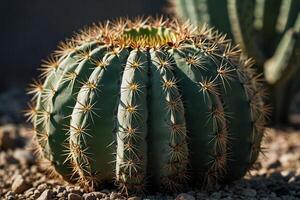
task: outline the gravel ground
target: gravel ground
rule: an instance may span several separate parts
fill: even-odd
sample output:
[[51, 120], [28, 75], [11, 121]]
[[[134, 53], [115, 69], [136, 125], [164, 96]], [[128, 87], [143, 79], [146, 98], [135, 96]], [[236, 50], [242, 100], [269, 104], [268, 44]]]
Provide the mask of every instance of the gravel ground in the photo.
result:
[[[291, 200], [300, 198], [300, 133], [292, 130], [281, 130], [269, 129], [267, 137], [265, 141], [265, 146], [267, 149], [265, 156], [261, 156], [255, 170], [252, 170], [251, 175], [247, 175], [244, 179], [223, 187], [218, 188], [216, 192], [205, 192], [196, 190], [170, 196], [166, 196], [162, 194], [154, 194], [150, 196], [146, 196], [145, 199], [183, 199], [181, 200], [206, 199], [284, 199]], [[142, 199], [139, 197], [126, 197], [112, 189], [106, 189], [99, 191], [90, 193], [86, 193], [79, 187], [68, 185], [57, 180], [46, 177], [44, 171], [37, 166], [34, 155], [26, 149], [30, 134], [30, 130], [20, 126], [7, 125], [0, 127], [0, 199], [9, 199], [7, 200], [22, 199], [31, 200], [35, 199], [42, 200], [59, 199], [82, 200], [111, 199], [129, 199], [133, 200]]]

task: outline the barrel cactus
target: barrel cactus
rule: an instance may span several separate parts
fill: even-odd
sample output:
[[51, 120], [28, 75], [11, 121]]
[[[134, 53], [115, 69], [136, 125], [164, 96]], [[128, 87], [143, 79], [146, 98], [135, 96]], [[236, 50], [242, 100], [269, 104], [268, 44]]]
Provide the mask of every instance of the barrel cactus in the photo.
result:
[[300, 86], [299, 78], [300, 72], [300, 39], [299, 35], [300, 29], [300, 0], [191, 0], [172, 0], [173, 9], [178, 17], [184, 20], [188, 19], [195, 24], [201, 24], [206, 23], [216, 28], [235, 40], [241, 47], [247, 55], [254, 58], [256, 62], [256, 67], [259, 72], [264, 72], [264, 76], [269, 87], [269, 92], [271, 95], [270, 102], [273, 108], [273, 121], [277, 123], [288, 123], [288, 114], [292, 99], [299, 90]]
[[114, 182], [126, 191], [133, 192], [144, 191], [152, 186], [162, 190], [177, 191], [188, 185], [196, 185], [207, 187], [229, 182], [240, 178], [250, 169], [262, 149], [261, 145], [268, 108], [264, 105], [264, 90], [258, 76], [252, 66], [252, 60], [241, 57], [239, 49], [235, 47], [222, 35], [211, 29], [195, 27], [187, 23], [181, 24], [174, 20], [146, 18], [133, 20], [124, 19], [93, 26], [85, 29], [60, 45], [58, 49], [42, 67], [42, 81], [34, 82], [29, 91], [33, 96], [32, 105], [27, 114], [34, 126], [37, 151], [42, 159], [46, 161], [53, 173], [58, 174], [66, 181], [92, 188]]

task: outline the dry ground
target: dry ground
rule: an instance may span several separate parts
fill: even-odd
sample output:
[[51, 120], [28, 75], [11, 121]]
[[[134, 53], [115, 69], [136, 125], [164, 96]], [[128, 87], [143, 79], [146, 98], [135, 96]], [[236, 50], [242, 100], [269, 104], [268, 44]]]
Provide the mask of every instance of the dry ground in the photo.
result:
[[[264, 156], [261, 156], [255, 170], [252, 171], [251, 176], [247, 175], [244, 179], [223, 187], [220, 187], [217, 191], [208, 193], [201, 191], [189, 191], [185, 193], [168, 196], [161, 194], [154, 194], [144, 198], [151, 199], [189, 199], [187, 200], [197, 199], [288, 199], [286, 200], [300, 199], [300, 131], [289, 130], [269, 129], [267, 137], [265, 141], [265, 147], [268, 149]], [[0, 199], [7, 199], [11, 200], [16, 199], [37, 199], [41, 200], [54, 199], [92, 200], [95, 199], [127, 199], [115, 190], [107, 189], [92, 193], [85, 193], [81, 188], [72, 186], [66, 185], [57, 180], [50, 179], [46, 177], [44, 172], [36, 164], [35, 159], [31, 152], [25, 150], [24, 146], [26, 143], [29, 130], [25, 128], [17, 128], [14, 126], [0, 127], [0, 166]], [[126, 197], [132, 199], [140, 199], [140, 197]], [[9, 137], [4, 135], [9, 131]]]

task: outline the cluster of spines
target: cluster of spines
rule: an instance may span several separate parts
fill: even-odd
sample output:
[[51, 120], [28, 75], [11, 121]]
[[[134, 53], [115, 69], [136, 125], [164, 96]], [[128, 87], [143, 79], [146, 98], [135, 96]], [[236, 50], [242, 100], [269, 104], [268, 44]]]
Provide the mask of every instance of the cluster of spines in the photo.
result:
[[252, 133], [249, 137], [250, 141], [250, 152], [249, 157], [247, 163], [247, 170], [250, 170], [257, 158], [259, 153], [263, 153], [264, 147], [261, 146], [261, 143], [264, 136], [265, 131], [265, 127], [271, 110], [269, 106], [264, 103], [267, 95], [267, 91], [263, 86], [263, 78], [261, 74], [257, 74], [254, 65], [255, 63], [253, 59], [248, 59], [243, 56], [241, 56], [241, 52], [238, 52], [238, 48], [233, 51], [237, 50], [236, 55], [231, 55], [229, 60], [228, 56], [224, 57], [231, 65], [234, 69], [236, 78], [237, 78], [243, 87], [247, 97], [250, 109], [250, 115], [251, 121]]
[[117, 179], [123, 188], [138, 192], [144, 189], [147, 161], [147, 146], [146, 142], [147, 130], [147, 117], [148, 119], [147, 101], [148, 69], [148, 63], [146, 53], [138, 50], [132, 50], [129, 56], [123, 73], [119, 106], [118, 117], [117, 147], [116, 170]]
[[[50, 99], [50, 95], [51, 87], [45, 85], [39, 79], [38, 81], [34, 80], [32, 84], [29, 85], [28, 94], [32, 95], [32, 100], [33, 104], [29, 105], [29, 109], [26, 111], [26, 115], [31, 123], [35, 124], [33, 129], [35, 134], [34, 137], [35, 142], [33, 143], [34, 147], [35, 154], [36, 154], [42, 166], [49, 166], [48, 172], [51, 176], [55, 176], [55, 171], [52, 165], [48, 152], [44, 151], [48, 143], [49, 134], [48, 131], [49, 127], [49, 123], [51, 111], [46, 101]], [[43, 62], [41, 70], [42, 72], [41, 78], [49, 78], [54, 77], [57, 72], [58, 66], [58, 61], [57, 57], [50, 56], [48, 60]], [[39, 101], [39, 104], [35, 103]]]
[[[151, 63], [152, 63], [150, 67], [151, 71], [152, 85], [151, 83], [152, 91], [152, 96], [160, 97], [161, 105], [152, 105], [152, 112], [155, 118], [160, 118], [154, 115], [161, 110], [163, 113], [161, 114], [162, 124], [156, 124], [153, 122], [151, 129], [154, 134], [152, 141], [150, 138], [151, 143], [157, 143], [155, 137], [159, 137], [158, 134], [164, 135], [165, 149], [166, 152], [162, 152], [158, 162], [158, 166], [161, 168], [162, 172], [154, 178], [158, 179], [162, 188], [172, 191], [177, 191], [183, 188], [188, 178], [187, 170], [189, 154], [187, 144], [188, 140], [184, 114], [184, 109], [178, 86], [178, 81], [174, 75], [173, 70], [175, 62], [171, 55], [162, 51], [150, 51]], [[153, 147], [153, 148], [158, 147], [158, 145]], [[154, 151], [158, 151], [151, 149]]]
[[[186, 48], [187, 55], [185, 59], [190, 71], [192, 70], [199, 88], [199, 92], [203, 97], [203, 101], [206, 105], [207, 115], [205, 126], [207, 126], [208, 136], [206, 141], [208, 150], [208, 159], [206, 163], [204, 163], [206, 170], [201, 173], [202, 180], [201, 185], [208, 188], [211, 187], [221, 181], [226, 171], [226, 165], [227, 159], [229, 138], [228, 136], [226, 114], [224, 110], [224, 104], [222, 100], [222, 95], [219, 87], [223, 84], [224, 88], [227, 87], [224, 82], [218, 83], [219, 74], [223, 78], [222, 81], [229, 81], [225, 79], [230, 70], [221, 67], [216, 69], [217, 75], [209, 72], [215, 68], [209, 69], [202, 66], [212, 61], [214, 64], [219, 65], [218, 58], [214, 55], [218, 49], [218, 43], [210, 39], [205, 41], [206, 45], [203, 46], [201, 39], [198, 40], [194, 46], [200, 49], [194, 49], [193, 45]], [[209, 59], [199, 60], [203, 54]], [[194, 58], [198, 57], [198, 59]]]
[[260, 76], [253, 73], [251, 68], [254, 63], [252, 59], [242, 61], [245, 63], [243, 70], [244, 76], [242, 80], [249, 101], [251, 114], [252, 132], [250, 136], [250, 150], [251, 148], [248, 164], [248, 170], [252, 167], [258, 156], [260, 153], [264, 153], [264, 149], [261, 145], [262, 140], [264, 135], [264, 131], [267, 121], [267, 119], [270, 114], [270, 107], [262, 103], [266, 95], [266, 91], [262, 88], [263, 80]]
[[[211, 60], [216, 63], [219, 55], [219, 49], [218, 45], [222, 46], [226, 42], [225, 37], [209, 29], [204, 28], [201, 32], [204, 33], [197, 36], [191, 44], [184, 46], [179, 51], [180, 53], [185, 52], [184, 54], [185, 60], [189, 68], [189, 71], [195, 73], [197, 83], [199, 87], [199, 91], [203, 96], [204, 101], [207, 105], [208, 116], [205, 124], [210, 127], [211, 134], [208, 143], [212, 145], [213, 152], [211, 152], [211, 160], [207, 162], [208, 170], [203, 175], [205, 176], [204, 181], [204, 185], [210, 185], [221, 180], [222, 175], [225, 170], [227, 151], [228, 136], [227, 135], [225, 114], [220, 96], [221, 95], [218, 90], [219, 85], [217, 82], [217, 77], [213, 77], [209, 75], [203, 75], [202, 73], [208, 70], [205, 66], [208, 60]], [[222, 78], [222, 81], [227, 81], [227, 79], [231, 71], [222, 65], [218, 70], [219, 74]], [[199, 49], [196, 52], [192, 49], [195, 47]], [[234, 53], [231, 48], [229, 53]], [[208, 56], [203, 59], [202, 55]], [[225, 87], [225, 83], [222, 83]]]
[[[198, 82], [204, 97], [213, 97], [218, 102], [212, 103], [210, 114], [209, 115], [213, 122], [212, 132], [216, 132], [214, 144], [219, 144], [221, 148], [213, 147], [215, 154], [213, 155], [212, 164], [206, 175], [206, 185], [214, 184], [222, 181], [226, 166], [226, 161], [232, 161], [230, 157], [231, 153], [230, 144], [235, 140], [231, 137], [227, 120], [231, 118], [231, 113], [225, 113], [226, 106], [222, 99], [222, 95], [226, 95], [226, 87], [231, 87], [229, 82], [233, 79], [237, 79], [245, 90], [249, 104], [249, 108], [251, 112], [251, 121], [252, 133], [249, 137], [250, 143], [250, 155], [248, 159], [246, 169], [250, 169], [257, 158], [259, 152], [262, 152], [262, 147], [260, 146], [264, 131], [264, 127], [266, 123], [266, 119], [270, 111], [268, 106], [264, 105], [263, 101], [266, 95], [265, 90], [263, 90], [261, 77], [257, 75], [253, 66], [254, 62], [250, 59], [247, 60], [241, 56], [241, 53], [239, 49], [235, 47], [231, 47], [230, 43], [223, 46], [225, 39], [224, 37], [217, 37], [218, 33], [210, 40], [205, 42], [206, 46], [202, 46], [202, 40], [198, 38], [198, 45], [196, 41], [195, 46], [200, 48], [200, 51], [204, 53], [217, 64], [217, 74], [215, 78], [210, 77]], [[215, 171], [214, 166], [218, 166]]]
[[[146, 50], [150, 48], [159, 49], [170, 46], [179, 46], [180, 42], [191, 37], [197, 33], [202, 31], [196, 28], [198, 27], [192, 25], [188, 22], [184, 23], [180, 23], [176, 20], [168, 20], [161, 17], [159, 18], [152, 18], [138, 18], [135, 20], [123, 19], [123, 18], [113, 21], [108, 21], [102, 24], [94, 24], [91, 26], [85, 28], [77, 33], [71, 38], [59, 44], [58, 49], [54, 52], [54, 56], [62, 58], [71, 52], [77, 51], [76, 49], [80, 46], [86, 43], [93, 42], [97, 43], [101, 45], [109, 47], [112, 46], [122, 48], [130, 47], [134, 49], [142, 49]], [[130, 36], [122, 33], [132, 29], [139, 30], [139, 28], [144, 28], [148, 29], [163, 27], [172, 30], [174, 36], [170, 37], [153, 37], [151, 38], [143, 36], [136, 38]], [[204, 31], [207, 30], [204, 28], [200, 28]]]
[[[69, 158], [71, 161], [71, 166], [73, 170], [73, 174], [79, 174], [79, 179], [77, 182], [89, 188], [94, 188], [113, 177], [114, 161], [115, 158], [113, 146], [113, 130], [106, 132], [98, 132], [99, 128], [113, 121], [107, 116], [103, 116], [103, 106], [108, 106], [113, 110], [115, 106], [112, 99], [117, 97], [117, 86], [115, 86], [115, 90], [107, 91], [107, 89], [112, 84], [117, 84], [119, 77], [119, 73], [121, 73], [123, 60], [127, 57], [127, 49], [100, 47], [100, 51], [95, 50], [96, 54], [95, 58], [91, 58], [90, 63], [93, 71], [87, 81], [82, 82], [81, 88], [77, 96], [77, 101], [72, 114], [70, 130], [70, 137], [67, 142], [69, 143]], [[103, 143], [100, 148], [96, 148], [92, 143], [98, 140], [102, 138]], [[99, 123], [97, 119], [106, 117], [106, 123], [98, 125]], [[103, 159], [100, 158], [96, 159], [100, 150], [102, 154], [108, 154], [107, 156], [103, 156]], [[110, 100], [112, 103], [107, 104]], [[79, 148], [79, 152], [75, 150]]]
[[[69, 135], [66, 145], [69, 152], [66, 162], [70, 162], [72, 168], [73, 174], [71, 175], [79, 175], [79, 179], [78, 182], [86, 187], [87, 182], [93, 187], [95, 183], [93, 177], [97, 174], [93, 174], [91, 164], [89, 163], [93, 162], [92, 154], [89, 153], [89, 149], [87, 141], [88, 137], [93, 137], [88, 131], [89, 127], [93, 126], [94, 120], [93, 120], [95, 113], [93, 109], [94, 102], [92, 101], [93, 96], [99, 95], [100, 91], [98, 83], [98, 76], [91, 76], [88, 80], [81, 83], [81, 87], [77, 95], [76, 103], [74, 106], [73, 111], [70, 117]], [[87, 59], [87, 63], [88, 62], [94, 63], [90, 59], [90, 52], [87, 53], [81, 52], [83, 58]]]

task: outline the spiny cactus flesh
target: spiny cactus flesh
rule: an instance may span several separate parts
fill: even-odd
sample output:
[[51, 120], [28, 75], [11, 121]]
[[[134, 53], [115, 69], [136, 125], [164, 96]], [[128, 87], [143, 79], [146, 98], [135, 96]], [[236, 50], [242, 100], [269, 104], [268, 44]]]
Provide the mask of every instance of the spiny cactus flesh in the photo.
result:
[[149, 18], [132, 20], [124, 19], [93, 26], [84, 30], [60, 45], [58, 50], [42, 67], [42, 81], [35, 82], [29, 92], [33, 95], [32, 105], [27, 114], [34, 126], [37, 151], [42, 159], [48, 163], [53, 173], [58, 174], [68, 182], [80, 184], [88, 188], [94, 188], [114, 181], [126, 191], [136, 193], [155, 187], [162, 190], [175, 191], [181, 190], [189, 184], [210, 187], [216, 184], [228, 183], [241, 177], [248, 171], [256, 160], [262, 148], [260, 144], [264, 134], [264, 128], [267, 111], [263, 101], [264, 90], [258, 76], [252, 66], [252, 60], [242, 57], [238, 48], [233, 46], [224, 36], [211, 29], [202, 28], [161, 18], [155, 19]]
[[239, 44], [247, 55], [254, 58], [256, 62], [256, 67], [259, 72], [264, 72], [264, 76], [269, 87], [270, 99], [273, 109], [272, 117], [274, 122], [281, 123], [288, 123], [288, 117], [289, 107], [296, 93], [300, 91], [300, 84], [299, 80], [300, 70], [300, 39], [299, 35], [300, 31], [300, 0], [172, 0], [173, 9], [178, 17], [184, 20], [189, 20], [194, 24], [202, 24], [206, 23], [233, 38], [235, 42]]

